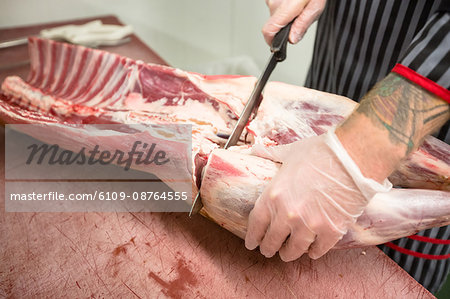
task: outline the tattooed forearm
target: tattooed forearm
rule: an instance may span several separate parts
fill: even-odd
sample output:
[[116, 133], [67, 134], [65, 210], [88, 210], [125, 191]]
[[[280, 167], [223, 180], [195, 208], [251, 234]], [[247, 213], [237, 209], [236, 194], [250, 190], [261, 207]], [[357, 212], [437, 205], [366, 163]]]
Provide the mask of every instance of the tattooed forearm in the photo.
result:
[[423, 138], [443, 125], [450, 117], [450, 105], [440, 98], [428, 92], [421, 87], [398, 75], [391, 73], [368, 92], [364, 97], [360, 105], [336, 130], [336, 134], [344, 147], [365, 176], [381, 182], [397, 168], [399, 162], [403, 159], [413, 150], [419, 146]]
[[405, 144], [407, 154], [418, 146], [424, 136], [431, 133], [443, 125], [450, 116], [450, 105], [438, 97], [428, 92], [419, 86], [396, 74], [392, 73], [380, 82], [365, 96], [356, 112], [363, 114], [371, 119], [372, 123], [379, 127], [385, 128], [389, 133], [389, 139], [394, 145]]

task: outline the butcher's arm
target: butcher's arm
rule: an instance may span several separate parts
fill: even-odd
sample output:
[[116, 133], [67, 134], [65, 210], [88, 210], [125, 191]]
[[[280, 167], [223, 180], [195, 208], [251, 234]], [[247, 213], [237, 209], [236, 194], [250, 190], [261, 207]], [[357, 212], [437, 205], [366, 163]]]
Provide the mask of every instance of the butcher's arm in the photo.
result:
[[438, 9], [416, 36], [397, 65], [393, 68], [392, 72], [366, 94], [357, 110], [336, 130], [336, 135], [365, 176], [379, 181], [385, 178], [395, 169], [399, 162], [420, 144], [424, 136], [438, 129], [449, 119], [450, 85], [450, 79], [448, 54], [450, 49], [450, 6], [443, 2]]
[[395, 73], [391, 73], [366, 94], [360, 105], [344, 123], [336, 130], [336, 134], [346, 150], [360, 168], [363, 175], [380, 182], [396, 169], [399, 162], [419, 146], [425, 136], [439, 129], [450, 117], [450, 105], [444, 100], [412, 82]]

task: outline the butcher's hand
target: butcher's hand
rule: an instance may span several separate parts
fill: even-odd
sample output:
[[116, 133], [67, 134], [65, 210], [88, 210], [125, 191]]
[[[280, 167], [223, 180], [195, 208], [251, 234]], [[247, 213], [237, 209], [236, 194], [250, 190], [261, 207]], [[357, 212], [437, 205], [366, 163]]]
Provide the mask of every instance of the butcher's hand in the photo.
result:
[[307, 252], [311, 258], [316, 259], [322, 256], [336, 244], [347, 231], [348, 227], [360, 216], [371, 198], [378, 192], [386, 192], [393, 186], [386, 180], [381, 184], [371, 179], [364, 177], [358, 167], [346, 151], [333, 131], [324, 134], [298, 141], [291, 144], [269, 148], [255, 147], [254, 154], [283, 163], [282, 167], [263, 192], [256, 202], [254, 207], [249, 216], [247, 232], [245, 242], [247, 248], [253, 251], [259, 244], [261, 253], [267, 257], [271, 257], [278, 251], [282, 260], [287, 261], [295, 260]]
[[289, 37], [289, 41], [294, 44], [301, 40], [309, 27], [314, 21], [318, 19], [324, 8], [327, 0], [266, 0], [266, 3], [269, 8], [271, 17], [268, 20], [263, 27], [262, 32], [266, 42], [270, 45], [274, 36], [280, 29], [284, 27], [295, 18], [296, 18], [291, 28]]

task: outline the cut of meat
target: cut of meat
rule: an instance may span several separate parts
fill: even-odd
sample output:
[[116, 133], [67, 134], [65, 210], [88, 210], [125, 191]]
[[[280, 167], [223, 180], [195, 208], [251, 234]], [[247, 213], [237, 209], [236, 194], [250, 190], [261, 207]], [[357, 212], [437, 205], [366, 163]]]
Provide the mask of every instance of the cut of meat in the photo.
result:
[[[229, 132], [252, 89], [255, 78], [234, 76], [205, 76], [163, 66], [147, 64], [102, 51], [35, 38], [30, 38], [31, 71], [28, 84], [17, 77], [9, 77], [2, 83], [2, 90], [7, 102], [30, 111], [37, 111], [46, 117], [54, 116], [56, 121], [68, 123], [189, 123], [193, 125], [193, 161], [200, 160], [196, 155], [207, 156], [212, 149], [217, 148], [220, 141], [215, 134]], [[343, 120], [356, 106], [355, 102], [343, 97], [277, 82], [271, 82], [266, 87], [263, 101], [256, 119], [250, 123], [248, 131], [254, 136], [255, 142], [267, 145], [288, 143], [309, 136], [323, 133]], [[430, 141], [435, 149], [431, 154], [424, 147], [412, 154], [406, 165], [402, 165], [393, 177], [395, 184], [403, 187], [449, 189], [450, 163], [432, 155], [439, 152], [449, 152], [448, 146], [435, 141], [431, 136]]]
[[[131, 165], [135, 169], [153, 173], [170, 186], [175, 173], [181, 177], [185, 174], [190, 175], [196, 169], [195, 165], [202, 167], [206, 163], [195, 162], [197, 154], [203, 156], [219, 146], [207, 138], [209, 137], [216, 138], [214, 133], [212, 133], [209, 126], [200, 126], [192, 127], [192, 154], [194, 170], [186, 168], [188, 156], [184, 148], [187, 144], [188, 140], [175, 141], [173, 136], [168, 139], [152, 127], [148, 127], [144, 132], [135, 132], [123, 134], [127, 127], [122, 125], [117, 132], [114, 127], [109, 126], [102, 130], [102, 126], [89, 127], [89, 131], [78, 124], [144, 124], [149, 123], [155, 125], [161, 124], [166, 125], [177, 123], [175, 118], [166, 118], [143, 111], [117, 111], [113, 112], [99, 108], [83, 107], [91, 109], [70, 109], [71, 113], [67, 113], [62, 120], [51, 115], [47, 116], [35, 111], [26, 110], [19, 107], [10, 105], [3, 101], [0, 101], [0, 112], [4, 123], [15, 124], [34, 124], [58, 126], [58, 130], [41, 130], [37, 127], [17, 127], [15, 128], [48, 144], [57, 144], [62, 147], [77, 152], [83, 147], [90, 149], [97, 144], [102, 146], [101, 150], [107, 150], [112, 152], [116, 150], [129, 151], [134, 141], [143, 140], [163, 146], [163, 150], [169, 154], [174, 164], [166, 165], [166, 167], [154, 167], [150, 165]], [[133, 126], [129, 129], [134, 131], [137, 127]], [[6, 97], [0, 94], [0, 100]], [[92, 115], [86, 111], [90, 112], [95, 111]], [[56, 134], [47, 134], [54, 131]], [[198, 190], [194, 188], [194, 193]], [[194, 184], [196, 176], [194, 176]]]
[[[198, 74], [187, 72], [164, 66], [147, 64], [107, 52], [35, 38], [29, 38], [29, 50], [31, 58], [31, 69], [28, 84], [19, 82], [18, 88], [22, 91], [22, 101], [33, 101], [33, 91], [38, 88], [43, 94], [86, 106], [116, 110], [150, 111], [154, 113], [163, 113], [187, 121], [209, 124], [221, 131], [226, 131], [231, 129], [242, 106], [241, 98], [247, 98], [251, 91], [252, 82], [256, 80], [251, 77], [223, 76], [207, 78]], [[18, 84], [19, 78], [6, 78], [3, 89], [4, 94], [19, 96], [13, 90]]]
[[345, 97], [301, 87], [291, 85], [279, 82], [269, 82], [264, 91], [264, 99], [261, 104], [256, 117], [248, 126], [248, 130], [254, 137], [256, 143], [260, 143], [268, 145], [274, 145], [291, 143], [297, 140], [321, 134], [336, 126], [348, 116], [349, 116], [357, 104]]
[[[201, 192], [205, 215], [241, 238], [245, 237], [248, 215], [265, 186], [277, 172], [281, 165], [266, 159], [227, 150], [218, 149], [213, 151], [205, 168], [202, 179]], [[412, 189], [393, 189], [392, 192], [377, 194], [366, 208], [363, 215], [359, 217], [356, 223], [352, 225], [342, 240], [337, 244], [335, 248], [345, 248], [380, 244], [406, 236], [411, 235], [423, 229], [450, 224], [450, 192], [444, 191]]]
[[251, 77], [223, 76], [204, 76], [164, 66], [147, 64], [102, 51], [30, 37], [29, 48], [31, 59], [31, 70], [28, 83], [17, 77], [7, 77], [2, 85], [3, 100], [18, 107], [16, 118], [7, 116], [12, 114], [11, 109], [6, 108], [4, 119], [11, 123], [24, 122], [18, 115], [24, 112], [18, 108], [37, 112], [46, 117], [53, 116], [54, 122], [91, 124], [92, 123], [155, 123], [159, 124], [170, 123], [187, 123], [193, 125], [193, 161], [197, 154], [205, 156], [220, 142], [215, 133], [229, 133], [237, 117], [236, 109], [243, 107], [242, 99], [246, 99], [251, 91], [255, 78]]
[[409, 155], [404, 163], [402, 163], [399, 167], [389, 178], [392, 183], [397, 186], [415, 188], [433, 189], [450, 190], [450, 146], [442, 141], [431, 136], [427, 136], [417, 151]]
[[371, 201], [365, 210], [364, 214], [359, 217], [357, 221], [334, 248], [340, 248], [357, 247], [382, 244], [403, 237], [412, 235], [424, 229], [443, 226], [450, 224], [450, 192], [446, 191], [427, 190], [419, 189], [392, 189], [390, 192], [377, 194]]
[[[0, 118], [6, 123], [59, 124], [68, 128], [77, 124], [166, 124], [183, 123], [192, 125], [192, 155], [193, 169], [186, 170], [193, 176], [194, 189], [200, 185], [199, 177], [204, 173], [201, 187], [205, 205], [204, 214], [241, 236], [245, 230], [245, 219], [254, 201], [278, 168], [278, 164], [246, 154], [250, 145], [235, 148], [228, 151], [217, 150], [223, 141], [215, 135], [230, 132], [251, 91], [256, 80], [252, 77], [228, 76], [205, 76], [159, 65], [147, 64], [102, 51], [35, 38], [30, 38], [31, 73], [27, 83], [17, 77], [9, 77], [3, 82], [0, 97]], [[336, 126], [356, 108], [357, 104], [347, 98], [278, 82], [271, 82], [265, 88], [263, 101], [257, 116], [247, 127], [254, 143], [269, 146], [288, 143], [307, 137], [321, 134]], [[449, 190], [450, 163], [448, 158], [450, 151], [449, 146], [428, 136], [423, 146], [417, 151], [412, 153], [391, 178], [395, 185], [406, 187]], [[399, 213], [385, 220], [402, 223], [398, 231], [404, 234], [426, 227], [448, 223], [442, 212], [449, 214], [448, 207], [442, 201], [443, 196], [448, 198], [448, 193], [439, 191], [400, 190], [386, 195], [394, 210], [405, 196], [421, 198], [411, 203], [406, 222], [398, 217]], [[393, 237], [392, 232], [383, 231], [386, 222], [366, 231], [369, 222], [387, 215], [386, 210], [377, 211], [369, 210], [363, 223], [358, 221], [363, 229], [355, 227], [345, 246], [374, 243]], [[76, 142], [91, 140], [86, 131], [81, 137], [68, 133], [64, 141], [68, 148], [76, 150]], [[117, 133], [114, 137], [103, 136], [102, 142], [112, 147], [120, 143]], [[426, 209], [432, 214], [419, 218], [417, 211], [424, 202], [433, 203]], [[144, 170], [150, 172], [165, 180], [169, 180], [168, 175], [150, 167]]]

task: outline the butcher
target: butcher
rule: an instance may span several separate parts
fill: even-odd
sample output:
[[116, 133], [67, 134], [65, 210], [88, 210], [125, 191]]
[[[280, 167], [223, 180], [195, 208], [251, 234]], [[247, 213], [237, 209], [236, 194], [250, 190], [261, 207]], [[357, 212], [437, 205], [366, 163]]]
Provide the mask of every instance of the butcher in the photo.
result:
[[[306, 87], [346, 96], [362, 104], [334, 131], [292, 143], [268, 149], [264, 156], [283, 163], [280, 170], [259, 198], [250, 214], [245, 244], [251, 251], [258, 246], [263, 256], [270, 257], [278, 253], [283, 261], [292, 261], [307, 253], [311, 259], [320, 258], [342, 238], [350, 224], [358, 218], [375, 193], [388, 191], [392, 186], [386, 178], [409, 153], [418, 147], [425, 136], [432, 133], [448, 143], [450, 139], [448, 132], [450, 113], [450, 1], [441, 0], [426, 1], [380, 0], [266, 0], [271, 15], [262, 31], [268, 45], [277, 32], [295, 18], [289, 36], [290, 42], [295, 44], [300, 41], [311, 23], [318, 19], [313, 58], [306, 81]], [[413, 238], [404, 238], [382, 245], [381, 249], [431, 292], [437, 292], [449, 272], [450, 228], [446, 226], [422, 231]]]

